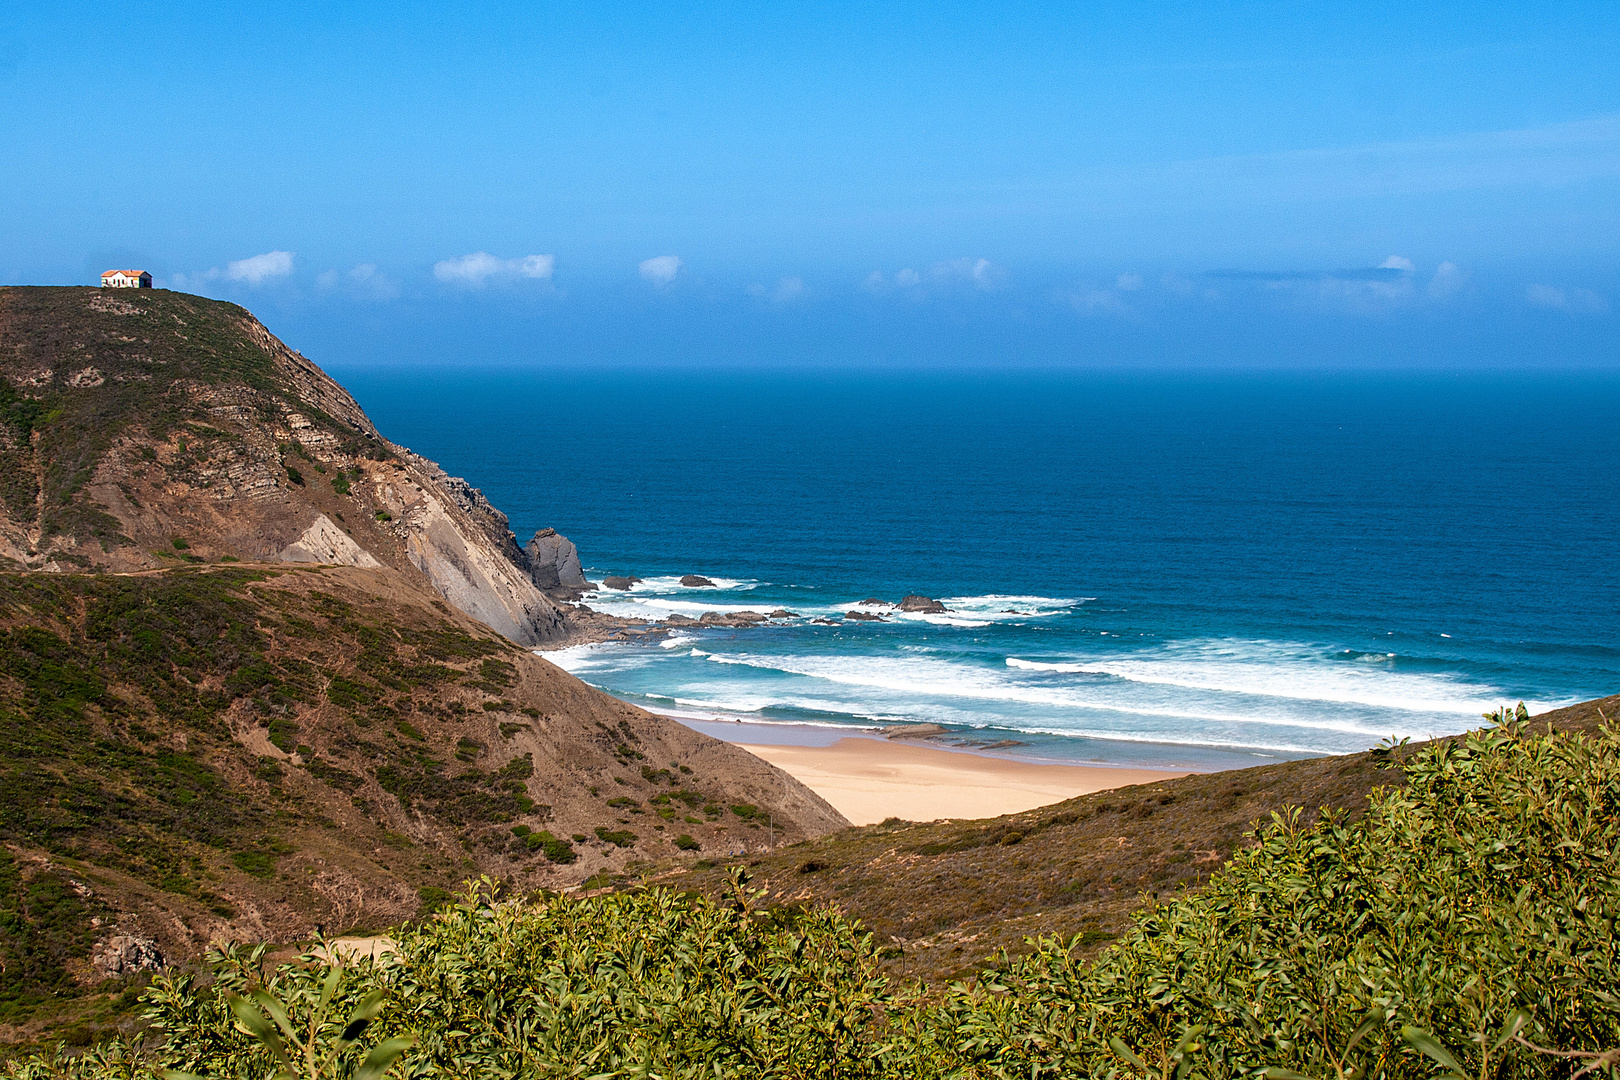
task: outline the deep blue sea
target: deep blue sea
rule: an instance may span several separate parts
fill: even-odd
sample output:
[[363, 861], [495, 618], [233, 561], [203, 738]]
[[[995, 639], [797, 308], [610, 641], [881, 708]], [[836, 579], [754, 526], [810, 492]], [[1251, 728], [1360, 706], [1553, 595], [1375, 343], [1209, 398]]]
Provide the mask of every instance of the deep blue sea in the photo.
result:
[[[1463, 731], [1487, 709], [1524, 700], [1532, 711], [1620, 691], [1620, 374], [1173, 373], [577, 372], [514, 369], [337, 371], [386, 433], [472, 481], [509, 515], [520, 540], [549, 525], [576, 541], [590, 577], [639, 575], [643, 585], [589, 602], [607, 612], [641, 616], [787, 608], [801, 617], [757, 630], [681, 630], [656, 643], [594, 645], [551, 657], [592, 684], [649, 707], [692, 717], [853, 726], [931, 721], [1045, 757], [1205, 769], [1369, 748], [1382, 740]], [[914, 592], [944, 599], [948, 614], [829, 626], [810, 621]], [[681, 589], [686, 572], [712, 577], [718, 589]]]

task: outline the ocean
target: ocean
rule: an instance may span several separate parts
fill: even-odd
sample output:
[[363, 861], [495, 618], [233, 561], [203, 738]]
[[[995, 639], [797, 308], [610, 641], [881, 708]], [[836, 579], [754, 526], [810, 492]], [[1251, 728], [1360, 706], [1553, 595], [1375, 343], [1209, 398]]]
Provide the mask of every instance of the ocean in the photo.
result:
[[[547, 525], [576, 541], [589, 576], [638, 575], [641, 585], [587, 601], [598, 610], [653, 619], [715, 611], [794, 611], [796, 617], [752, 630], [678, 630], [655, 642], [595, 645], [547, 655], [583, 679], [629, 701], [690, 719], [808, 726], [830, 733], [879, 725], [937, 722], [962, 740], [1048, 759], [1204, 770], [1366, 749], [1387, 739], [1422, 738], [1476, 727], [1483, 711], [1523, 701], [1534, 711], [1620, 691], [1620, 375], [1596, 373], [1195, 373], [583, 371], [517, 367], [334, 371], [387, 434], [477, 485], [510, 517], [520, 542]], [[946, 614], [903, 614], [884, 607], [913, 592], [944, 600]], [[683, 574], [707, 575], [717, 588], [682, 588]], [[885, 615], [883, 622], [838, 620], [851, 609]]]

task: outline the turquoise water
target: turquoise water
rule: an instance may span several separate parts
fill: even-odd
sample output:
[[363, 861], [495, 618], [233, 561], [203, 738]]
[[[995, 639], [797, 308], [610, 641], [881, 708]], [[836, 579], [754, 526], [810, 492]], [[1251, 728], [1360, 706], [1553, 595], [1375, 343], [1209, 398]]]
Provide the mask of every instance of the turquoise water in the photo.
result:
[[[551, 525], [577, 542], [590, 576], [637, 574], [637, 589], [589, 601], [601, 610], [656, 619], [677, 612], [791, 609], [798, 617], [760, 630], [679, 630], [657, 643], [597, 645], [551, 656], [585, 680], [645, 706], [694, 717], [840, 726], [932, 722], [1044, 756], [1203, 769], [1367, 748], [1385, 739], [1463, 731], [1487, 709], [1523, 699], [1535, 710], [1620, 691], [1620, 376], [1586, 374], [1175, 374], [1111, 375], [645, 372], [514, 370], [337, 372], [387, 433], [483, 488], [521, 536]], [[945, 600], [947, 615], [908, 616], [872, 606], [887, 622], [819, 625], [870, 598], [892, 602], [913, 591]], [[717, 589], [682, 589], [686, 572], [714, 578]]]

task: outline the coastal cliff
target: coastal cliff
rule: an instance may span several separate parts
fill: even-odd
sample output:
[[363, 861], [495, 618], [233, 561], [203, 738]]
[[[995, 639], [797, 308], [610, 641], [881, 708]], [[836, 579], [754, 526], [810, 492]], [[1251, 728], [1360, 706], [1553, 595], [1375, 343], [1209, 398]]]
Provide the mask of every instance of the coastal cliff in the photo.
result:
[[0, 564], [16, 569], [133, 571], [214, 559], [389, 567], [421, 578], [449, 603], [522, 645], [537, 645], [567, 639], [573, 631], [565, 611], [536, 582], [506, 518], [472, 485], [383, 437], [352, 396], [311, 361], [286, 346], [245, 310], [228, 303], [156, 289], [110, 294], [97, 288], [0, 288]]
[[524, 550], [504, 517], [474, 486], [384, 437], [344, 388], [234, 305], [167, 291], [0, 287], [0, 916], [0, 1046], [96, 1008], [102, 982], [197, 958], [210, 941], [293, 940], [327, 929], [386, 926], [428, 911], [468, 876], [488, 875], [521, 890], [579, 888], [662, 863], [762, 851], [836, 831], [849, 823], [807, 787], [745, 751], [608, 696], [530, 652], [531, 646], [611, 633], [607, 618], [550, 598], [586, 584], [572, 543], [546, 529]]

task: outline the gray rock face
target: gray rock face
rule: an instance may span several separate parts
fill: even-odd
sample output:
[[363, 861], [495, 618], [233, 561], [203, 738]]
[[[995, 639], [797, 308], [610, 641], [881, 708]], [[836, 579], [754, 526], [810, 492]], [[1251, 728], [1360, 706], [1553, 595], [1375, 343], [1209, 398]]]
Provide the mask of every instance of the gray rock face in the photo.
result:
[[295, 542], [282, 550], [277, 556], [277, 561], [354, 566], [374, 568], [382, 565], [371, 553], [362, 548], [329, 518], [322, 513]]
[[628, 590], [635, 584], [643, 580], [638, 577], [632, 576], [609, 576], [604, 578], [602, 584], [609, 589], [624, 591]]
[[576, 546], [552, 528], [546, 528], [536, 532], [525, 548], [530, 576], [536, 586], [543, 590], [558, 588], [585, 589], [589, 584], [584, 577]]
[[713, 581], [700, 575], [689, 574], [681, 577], [680, 582], [681, 586], [688, 588], [716, 587]]
[[945, 613], [947, 609], [944, 604], [937, 600], [917, 594], [912, 594], [903, 598], [898, 606], [900, 611], [905, 612], [932, 613]]
[[128, 934], [119, 934], [94, 944], [92, 951], [92, 966], [105, 977], [115, 977], [141, 970], [161, 970], [165, 965], [165, 961], [155, 942], [149, 939]]

